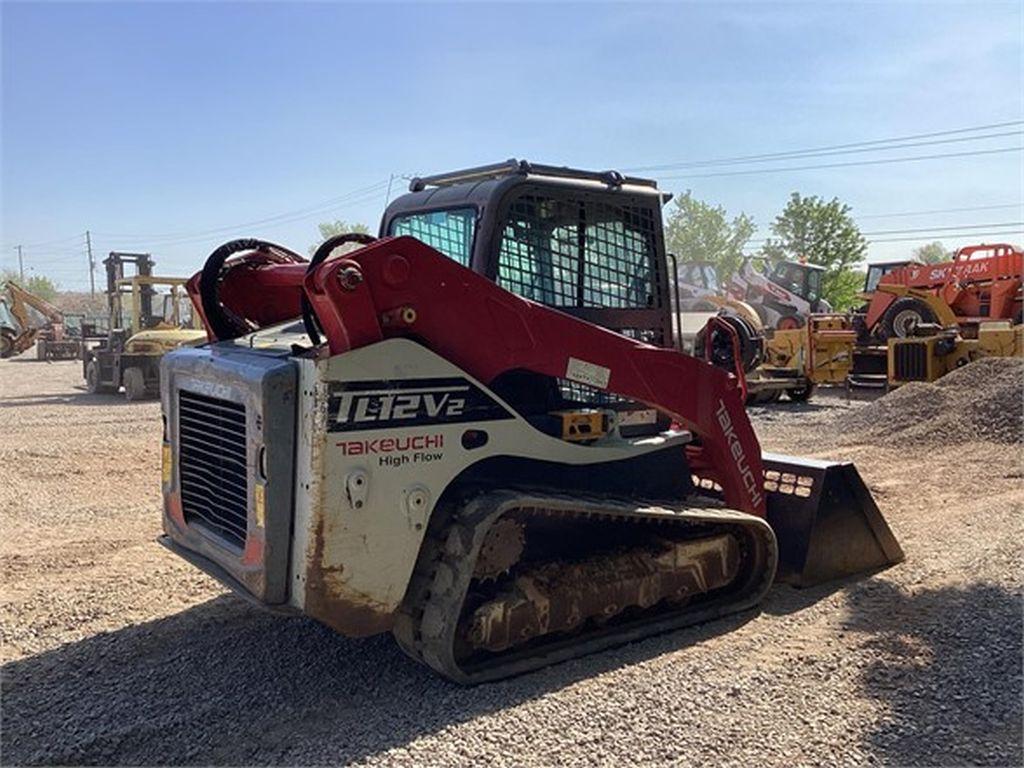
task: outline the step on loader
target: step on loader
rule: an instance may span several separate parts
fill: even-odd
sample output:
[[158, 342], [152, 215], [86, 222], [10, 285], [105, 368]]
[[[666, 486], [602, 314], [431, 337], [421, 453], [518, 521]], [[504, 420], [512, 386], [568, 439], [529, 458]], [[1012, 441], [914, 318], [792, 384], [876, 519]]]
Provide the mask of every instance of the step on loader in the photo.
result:
[[903, 558], [899, 547], [853, 465], [763, 454], [744, 409], [736, 376], [672, 348], [669, 286], [661, 227], [662, 194], [647, 180], [513, 162], [416, 181], [385, 213], [379, 238], [346, 234], [327, 240], [310, 260], [262, 240], [235, 240], [215, 250], [187, 288], [208, 332], [209, 345], [172, 352], [162, 362], [164, 545], [266, 609], [307, 615], [351, 637], [390, 631], [406, 653], [454, 682], [470, 684], [507, 677], [592, 651], [755, 607], [778, 577], [804, 585], [882, 568]]

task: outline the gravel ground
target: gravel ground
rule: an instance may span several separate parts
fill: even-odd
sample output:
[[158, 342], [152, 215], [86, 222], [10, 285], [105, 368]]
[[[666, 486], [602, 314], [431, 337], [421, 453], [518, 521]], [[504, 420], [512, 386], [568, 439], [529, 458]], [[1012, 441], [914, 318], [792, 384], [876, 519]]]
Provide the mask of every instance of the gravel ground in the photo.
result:
[[764, 446], [775, 451], [855, 459], [907, 553], [907, 562], [869, 578], [804, 590], [774, 587], [761, 611], [674, 633], [497, 684], [467, 690], [444, 682], [405, 658], [388, 636], [354, 641], [305, 620], [275, 618], [252, 609], [153, 542], [159, 530], [159, 405], [85, 394], [76, 363], [0, 362], [0, 499], [3, 575], [2, 764], [373, 764], [614, 765], [656, 762], [684, 764], [1022, 765], [1022, 471], [1020, 447], [981, 442], [950, 446], [912, 444], [872, 447], [838, 434], [837, 420], [864, 405], [825, 395], [804, 406], [782, 404], [753, 412]]

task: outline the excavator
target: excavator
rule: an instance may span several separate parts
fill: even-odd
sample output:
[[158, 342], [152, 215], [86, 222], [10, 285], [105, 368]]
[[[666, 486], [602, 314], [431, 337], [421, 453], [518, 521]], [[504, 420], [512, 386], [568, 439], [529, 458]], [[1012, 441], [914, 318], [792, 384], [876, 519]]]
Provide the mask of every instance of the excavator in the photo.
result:
[[170, 351], [161, 362], [163, 535], [160, 543], [252, 602], [275, 613], [309, 616], [349, 637], [391, 632], [406, 654], [450, 680], [469, 685], [507, 677], [644, 637], [756, 607], [776, 580], [806, 586], [899, 563], [904, 555], [853, 464], [763, 454], [745, 410], [737, 375], [673, 348], [670, 287], [660, 211], [667, 198], [650, 179], [511, 161], [415, 180], [384, 212], [379, 238], [354, 233], [330, 238], [308, 260], [285, 247], [257, 239], [233, 240], [214, 250], [186, 286], [209, 343]]
[[37, 356], [40, 360], [63, 359], [73, 359], [78, 356], [80, 346], [79, 339], [71, 337], [66, 326], [64, 314], [49, 302], [25, 289], [13, 281], [7, 281], [0, 292], [0, 302], [4, 306], [0, 311], [0, 358], [12, 357], [20, 354], [35, 344], [37, 348]]

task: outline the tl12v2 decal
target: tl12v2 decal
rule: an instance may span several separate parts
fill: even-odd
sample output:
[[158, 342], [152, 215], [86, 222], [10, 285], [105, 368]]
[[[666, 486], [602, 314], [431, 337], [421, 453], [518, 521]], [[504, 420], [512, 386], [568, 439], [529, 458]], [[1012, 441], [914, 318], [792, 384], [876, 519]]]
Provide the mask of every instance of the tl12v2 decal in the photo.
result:
[[328, 403], [328, 430], [332, 432], [395, 428], [497, 420], [514, 418], [513, 414], [468, 380], [459, 377], [397, 380], [384, 380], [349, 382], [331, 387]]

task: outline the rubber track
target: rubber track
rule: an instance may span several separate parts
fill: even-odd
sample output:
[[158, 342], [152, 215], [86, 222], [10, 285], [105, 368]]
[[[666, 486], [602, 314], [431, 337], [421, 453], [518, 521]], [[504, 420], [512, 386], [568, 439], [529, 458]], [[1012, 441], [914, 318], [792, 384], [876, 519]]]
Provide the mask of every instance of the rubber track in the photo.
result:
[[[398, 612], [393, 633], [403, 651], [454, 682], [469, 685], [512, 676], [662, 632], [710, 620], [755, 606], [773, 583], [778, 556], [775, 537], [766, 520], [715, 505], [713, 500], [700, 498], [701, 506], [681, 506], [554, 493], [509, 489], [483, 493], [451, 513], [446, 525], [432, 526], [424, 542], [405, 600]], [[640, 522], [705, 524], [739, 526], [751, 533], [751, 538], [740, 546], [756, 561], [746, 584], [728, 600], [708, 602], [676, 613], [662, 614], [549, 642], [541, 648], [510, 652], [477, 667], [463, 668], [454, 657], [456, 632], [478, 553], [489, 526], [512, 508], [534, 513], [628, 519]]]

